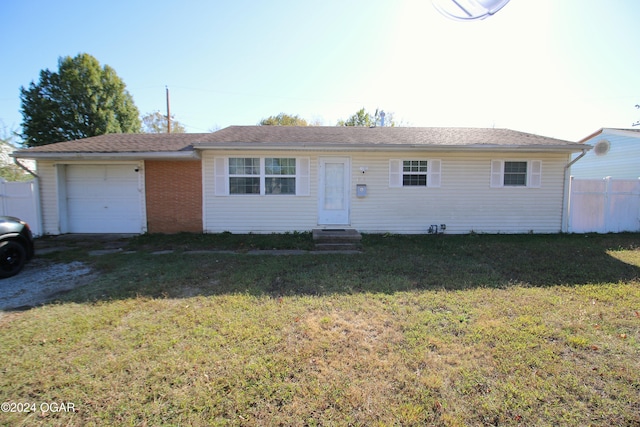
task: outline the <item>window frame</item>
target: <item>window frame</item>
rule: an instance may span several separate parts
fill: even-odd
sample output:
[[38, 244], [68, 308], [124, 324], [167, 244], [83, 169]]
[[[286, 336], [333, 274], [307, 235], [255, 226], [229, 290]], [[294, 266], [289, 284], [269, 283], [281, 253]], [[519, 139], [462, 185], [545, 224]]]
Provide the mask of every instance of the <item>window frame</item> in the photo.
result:
[[[490, 184], [490, 188], [511, 188], [515, 189], [522, 188], [540, 188], [542, 183], [542, 160], [520, 159], [495, 159], [491, 161]], [[525, 182], [523, 185], [517, 184], [505, 184], [505, 175], [512, 173], [510, 172], [505, 173], [505, 165], [508, 163], [526, 163]], [[515, 175], [517, 172], [513, 172]]]
[[[229, 157], [227, 161], [228, 167], [228, 180], [229, 194], [234, 196], [239, 195], [253, 195], [260, 194], [262, 190], [262, 160], [258, 157]], [[253, 192], [238, 193], [230, 191], [235, 187], [230, 183], [233, 178], [240, 179], [257, 179], [259, 192]], [[242, 160], [244, 164], [240, 167], [245, 169], [250, 167], [254, 173], [246, 173], [246, 170], [242, 171], [245, 173], [231, 173], [231, 163], [232, 159]], [[258, 160], [257, 169], [257, 173], [255, 173], [256, 165], [252, 163], [256, 160]], [[251, 160], [252, 164], [248, 166], [247, 164], [247, 160]]]
[[[295, 195], [296, 187], [295, 181], [296, 177], [297, 166], [297, 162], [296, 158], [288, 157], [266, 157], [262, 159], [264, 166], [263, 170], [264, 174], [264, 189], [265, 195]], [[293, 160], [294, 174], [274, 173], [267, 173], [267, 168], [273, 168], [273, 165], [267, 166], [267, 160], [278, 160], [280, 161], [285, 160], [289, 161]], [[293, 193], [289, 192], [284, 193], [280, 192], [267, 191], [268, 189], [268, 180], [272, 179], [294, 179], [293, 189]], [[289, 164], [285, 166], [280, 165], [276, 166], [282, 169], [292, 167]]]
[[[404, 158], [400, 159], [389, 159], [389, 188], [436, 188], [441, 186], [442, 165], [441, 159], [417, 158]], [[404, 162], [426, 162], [426, 171], [404, 171]], [[426, 175], [426, 181], [425, 185], [405, 185], [405, 176], [421, 176]]]
[[[252, 196], [308, 196], [310, 193], [310, 159], [306, 157], [282, 156], [266, 156], [247, 155], [241, 156], [215, 157], [213, 162], [214, 170], [214, 195], [219, 196], [249, 197]], [[259, 159], [259, 167], [258, 174], [230, 174], [230, 165], [231, 159]], [[259, 192], [253, 193], [231, 193], [231, 179], [236, 177], [241, 178], [259, 178]], [[294, 193], [287, 193], [267, 192], [266, 184], [268, 178], [283, 178], [294, 179]], [[295, 161], [293, 165], [290, 164], [285, 167], [295, 167], [295, 174], [281, 174], [273, 173], [267, 174], [266, 159], [286, 159]]]
[[[428, 182], [429, 162], [426, 160], [416, 160], [418, 159], [406, 160], [402, 159], [402, 187], [427, 187]], [[424, 179], [424, 183], [422, 183], [422, 179]]]

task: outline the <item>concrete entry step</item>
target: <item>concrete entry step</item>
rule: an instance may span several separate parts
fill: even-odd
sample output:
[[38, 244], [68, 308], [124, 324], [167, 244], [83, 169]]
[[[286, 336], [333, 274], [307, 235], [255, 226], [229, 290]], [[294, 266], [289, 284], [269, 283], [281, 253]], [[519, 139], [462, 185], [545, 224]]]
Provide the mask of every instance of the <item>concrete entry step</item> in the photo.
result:
[[327, 229], [316, 229], [312, 230], [312, 236], [315, 243], [316, 250], [356, 250], [360, 249], [361, 234], [356, 229], [345, 229], [329, 228]]

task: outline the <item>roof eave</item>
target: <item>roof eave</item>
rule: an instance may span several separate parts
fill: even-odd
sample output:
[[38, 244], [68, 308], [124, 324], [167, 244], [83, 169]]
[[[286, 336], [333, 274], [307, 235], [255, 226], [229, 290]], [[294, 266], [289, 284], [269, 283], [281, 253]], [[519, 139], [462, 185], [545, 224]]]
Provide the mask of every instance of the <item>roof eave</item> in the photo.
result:
[[130, 160], [195, 160], [200, 158], [199, 152], [195, 150], [190, 151], [170, 152], [116, 152], [102, 153], [88, 152], [84, 153], [80, 152], [36, 152], [20, 151], [12, 153], [11, 156], [15, 158], [31, 159], [36, 160]]
[[217, 150], [240, 151], [253, 150], [300, 151], [356, 151], [364, 149], [368, 151], [470, 151], [478, 152], [487, 151], [514, 152], [523, 151], [534, 152], [579, 152], [593, 147], [582, 144], [560, 145], [504, 145], [488, 144], [454, 145], [398, 144], [361, 144], [325, 143], [321, 144], [309, 143], [293, 143], [289, 144], [269, 143], [248, 143], [238, 142], [221, 144], [211, 143], [200, 143], [195, 147], [200, 150]]

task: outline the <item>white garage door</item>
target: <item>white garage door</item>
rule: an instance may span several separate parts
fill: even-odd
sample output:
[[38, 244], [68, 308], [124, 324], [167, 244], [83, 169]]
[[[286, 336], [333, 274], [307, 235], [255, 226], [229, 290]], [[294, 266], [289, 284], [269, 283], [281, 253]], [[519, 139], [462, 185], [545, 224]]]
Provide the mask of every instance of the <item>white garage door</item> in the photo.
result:
[[67, 217], [67, 228], [69, 233], [142, 233], [142, 195], [139, 189], [139, 174], [136, 170], [136, 165], [130, 164], [122, 165], [68, 165], [66, 169]]

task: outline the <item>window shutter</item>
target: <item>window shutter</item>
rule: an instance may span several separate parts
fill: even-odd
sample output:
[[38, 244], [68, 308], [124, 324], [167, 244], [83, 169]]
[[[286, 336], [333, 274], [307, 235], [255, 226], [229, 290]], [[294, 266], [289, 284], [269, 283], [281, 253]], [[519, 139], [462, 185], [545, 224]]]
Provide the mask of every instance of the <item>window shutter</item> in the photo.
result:
[[532, 187], [541, 187], [541, 160], [531, 160], [530, 163], [529, 186]]
[[402, 161], [397, 159], [391, 159], [389, 162], [389, 187], [402, 187]]
[[428, 165], [428, 187], [440, 187], [441, 183], [441, 160], [429, 160]]
[[307, 158], [298, 158], [296, 161], [296, 196], [310, 196], [310, 160], [307, 156]]
[[504, 183], [503, 178], [503, 162], [500, 160], [491, 160], [491, 172], [490, 187], [503, 187]]
[[228, 186], [227, 171], [227, 163], [226, 158], [220, 157], [216, 157], [214, 160], [214, 184], [215, 190], [214, 194], [217, 196], [224, 196], [229, 194]]

